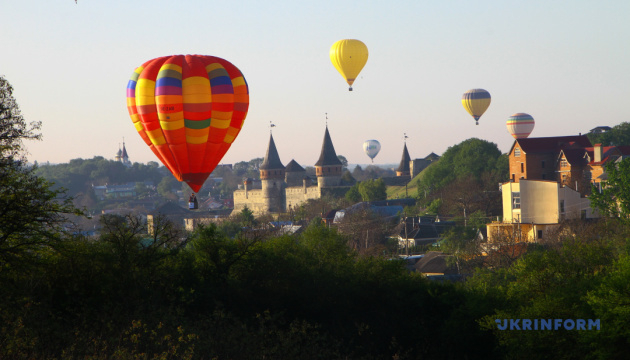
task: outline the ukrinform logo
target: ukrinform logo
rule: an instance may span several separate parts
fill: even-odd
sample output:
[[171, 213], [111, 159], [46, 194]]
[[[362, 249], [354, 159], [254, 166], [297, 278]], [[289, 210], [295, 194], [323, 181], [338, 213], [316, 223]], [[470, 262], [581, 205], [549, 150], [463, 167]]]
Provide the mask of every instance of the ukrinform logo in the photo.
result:
[[538, 319], [496, 319], [495, 321], [499, 330], [558, 330], [562, 329], [567, 330], [600, 330], [600, 319]]

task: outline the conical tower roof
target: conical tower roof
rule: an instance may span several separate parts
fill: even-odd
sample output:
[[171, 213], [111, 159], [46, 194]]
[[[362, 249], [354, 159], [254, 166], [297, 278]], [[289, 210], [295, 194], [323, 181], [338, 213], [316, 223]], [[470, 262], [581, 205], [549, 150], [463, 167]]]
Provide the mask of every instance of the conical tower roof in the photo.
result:
[[336, 153], [331, 139], [329, 133], [327, 126], [326, 127], [325, 134], [320, 156], [319, 159], [315, 164], [315, 166], [323, 166], [338, 165], [342, 165], [341, 161], [338, 158]]
[[276, 170], [280, 169], [284, 170], [285, 168], [280, 159], [276, 148], [274, 140], [272, 135], [270, 135], [269, 143], [266, 155], [263, 162], [260, 167], [261, 170]]
[[397, 170], [395, 171], [404, 173], [405, 172], [410, 172], [410, 156], [405, 142], [403, 150], [402, 158], [399, 166]]
[[287, 163], [287, 165], [285, 169], [286, 172], [304, 172], [305, 170], [302, 166], [297, 163], [293, 158], [288, 165]]

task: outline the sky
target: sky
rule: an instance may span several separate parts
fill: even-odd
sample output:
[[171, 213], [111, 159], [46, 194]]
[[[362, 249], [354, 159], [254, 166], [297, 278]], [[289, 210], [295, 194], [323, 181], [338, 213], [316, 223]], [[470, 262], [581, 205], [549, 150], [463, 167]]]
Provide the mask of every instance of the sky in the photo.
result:
[[[319, 157], [326, 121], [337, 153], [346, 157], [352, 165], [370, 163], [361, 146], [366, 139], [377, 139], [383, 147], [373, 162], [381, 165], [400, 162], [405, 134], [411, 158], [422, 158], [432, 152], [442, 154], [449, 147], [473, 137], [496, 143], [502, 152], [508, 152], [513, 142], [504, 122], [517, 111], [531, 114], [537, 123], [530, 137], [577, 135], [598, 126], [613, 126], [630, 120], [627, 103], [630, 95], [630, 0], [560, 0], [434, 1], [416, 0], [378, 1], [318, 0], [314, 1], [114, 0], [3, 0], [0, 4], [3, 19], [0, 23], [0, 73], [13, 85], [15, 98], [27, 121], [41, 121], [43, 141], [25, 143], [30, 161], [61, 163], [77, 158], [89, 159], [97, 155], [112, 159], [124, 139], [131, 162], [157, 161], [133, 127], [126, 108], [126, 85], [134, 69], [148, 60], [164, 55], [197, 54], [218, 56], [231, 62], [243, 72], [250, 89], [250, 108], [243, 129], [221, 162], [234, 163], [264, 156], [269, 139], [270, 122], [274, 122], [273, 135], [281, 160], [286, 165], [292, 158], [303, 166], [313, 166]], [[370, 56], [351, 91], [329, 60], [330, 45], [340, 39], [359, 39], [367, 45]], [[484, 88], [492, 95], [492, 103], [477, 125], [461, 104], [462, 93], [473, 88]]]

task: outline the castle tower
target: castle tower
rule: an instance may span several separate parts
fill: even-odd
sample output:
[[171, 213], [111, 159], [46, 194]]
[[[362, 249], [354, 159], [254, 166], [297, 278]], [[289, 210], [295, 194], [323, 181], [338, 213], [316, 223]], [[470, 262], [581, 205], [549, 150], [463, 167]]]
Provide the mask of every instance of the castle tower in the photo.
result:
[[285, 171], [285, 181], [288, 186], [302, 186], [303, 182], [303, 178], [305, 177], [306, 173], [304, 168], [298, 164], [295, 160], [291, 160], [291, 162], [286, 166]]
[[410, 171], [410, 161], [411, 161], [409, 153], [405, 141], [404, 145], [402, 157], [400, 164], [396, 171], [396, 176], [399, 177], [405, 176], [410, 177], [411, 172]]
[[336, 186], [340, 186], [341, 180], [342, 163], [338, 158], [331, 140], [327, 126], [326, 127], [323, 143], [319, 159], [315, 165], [318, 184], [319, 188]]
[[260, 167], [260, 172], [262, 187], [262, 195], [265, 208], [267, 212], [276, 213], [285, 212], [285, 199], [286, 195], [284, 189], [286, 188], [285, 177], [285, 167], [281, 162], [272, 135], [270, 135], [270, 139], [266, 155], [263, 162]]

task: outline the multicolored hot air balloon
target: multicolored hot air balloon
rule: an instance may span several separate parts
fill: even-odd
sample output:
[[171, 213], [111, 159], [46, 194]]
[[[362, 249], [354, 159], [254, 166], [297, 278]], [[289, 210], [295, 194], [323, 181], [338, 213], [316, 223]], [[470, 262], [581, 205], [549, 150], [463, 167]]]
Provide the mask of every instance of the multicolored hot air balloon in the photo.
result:
[[358, 75], [367, 62], [368, 56], [368, 50], [365, 44], [359, 40], [353, 39], [346, 39], [338, 41], [333, 44], [330, 50], [330, 56], [331, 62], [350, 86], [348, 91], [352, 91], [352, 85]]
[[379, 152], [381, 148], [381, 147], [380, 143], [376, 140], [368, 140], [363, 143], [363, 149], [367, 156], [371, 158], [373, 164], [373, 159], [376, 157]]
[[488, 108], [491, 101], [491, 97], [488, 91], [481, 89], [472, 89], [465, 92], [462, 97], [462, 103], [467, 112], [475, 119], [477, 126], [479, 119]]
[[149, 60], [135, 70], [127, 85], [127, 105], [130, 116], [139, 134], [158, 158], [173, 174], [180, 181], [185, 181], [194, 192], [198, 192], [207, 178], [226, 153], [242, 127], [247, 114], [249, 103], [248, 85], [240, 70], [228, 61], [217, 57], [200, 55], [172, 55]]
[[535, 122], [532, 116], [528, 114], [524, 113], [516, 113], [511, 116], [507, 121], [507, 128], [509, 132], [515, 139], [519, 139], [526, 138], [530, 135], [535, 126]]

